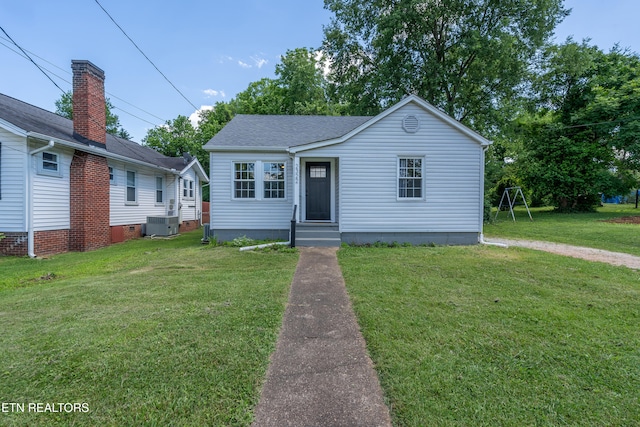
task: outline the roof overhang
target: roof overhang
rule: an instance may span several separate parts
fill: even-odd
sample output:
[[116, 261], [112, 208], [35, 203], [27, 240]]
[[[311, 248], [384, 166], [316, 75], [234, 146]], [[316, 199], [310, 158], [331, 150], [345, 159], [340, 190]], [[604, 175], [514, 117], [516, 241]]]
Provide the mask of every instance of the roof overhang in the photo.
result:
[[29, 137], [44, 141], [52, 141], [62, 146], [97, 155], [111, 159], [118, 160], [130, 163], [160, 170], [174, 174], [181, 174], [177, 170], [163, 167], [146, 162], [109, 152], [102, 148], [95, 147], [82, 144], [49, 136], [35, 132], [27, 132], [26, 136]]
[[311, 143], [298, 146], [289, 147], [287, 151], [292, 154], [324, 147], [341, 143], [351, 138], [377, 122], [388, 116], [406, 105], [410, 103], [414, 103], [423, 108], [437, 118], [474, 140], [483, 147], [487, 147], [493, 143], [453, 118], [416, 95], [410, 95], [386, 110], [372, 118], [353, 130], [339, 138]]
[[26, 137], [28, 132], [25, 130], [20, 128], [9, 122], [5, 120], [0, 118], [0, 128], [3, 128], [12, 133], [23, 137]]
[[205, 148], [206, 151], [213, 152], [276, 152], [287, 153], [290, 149], [287, 147], [261, 146], [215, 146], [213, 147]]
[[199, 176], [201, 181], [205, 183], [209, 183], [209, 178], [201, 164], [197, 158], [194, 158], [185, 168], [180, 171], [180, 176], [183, 176], [189, 169], [193, 168], [198, 176]]

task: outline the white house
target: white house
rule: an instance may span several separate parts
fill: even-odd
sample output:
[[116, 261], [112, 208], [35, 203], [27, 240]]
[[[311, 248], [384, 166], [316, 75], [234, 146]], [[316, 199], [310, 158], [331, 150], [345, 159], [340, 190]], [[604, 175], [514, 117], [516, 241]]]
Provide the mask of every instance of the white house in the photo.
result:
[[296, 224], [296, 245], [313, 245], [348, 243], [394, 242], [453, 244], [475, 244], [481, 238], [483, 219], [484, 154], [491, 142], [461, 124], [417, 96], [409, 96], [375, 117], [279, 116], [238, 115], [204, 146], [210, 153], [211, 234], [223, 241], [244, 235], [255, 238], [289, 239], [292, 218]]
[[148, 216], [176, 216], [182, 231], [198, 228], [201, 217], [201, 187], [209, 178], [196, 158], [167, 157], [151, 149], [106, 133], [105, 121], [104, 72], [88, 61], [73, 61], [74, 121], [7, 96], [0, 94], [0, 232], [6, 236], [0, 242], [0, 254], [37, 256], [68, 251], [86, 251], [143, 235]]

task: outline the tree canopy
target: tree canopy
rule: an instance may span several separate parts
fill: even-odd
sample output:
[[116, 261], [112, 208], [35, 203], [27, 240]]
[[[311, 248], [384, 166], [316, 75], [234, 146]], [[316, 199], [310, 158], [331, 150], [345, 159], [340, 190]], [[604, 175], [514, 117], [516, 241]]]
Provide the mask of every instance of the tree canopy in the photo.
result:
[[323, 51], [328, 55], [331, 68], [330, 79], [335, 85], [335, 101], [349, 105], [349, 112], [355, 114], [375, 114], [409, 94], [417, 94], [450, 115], [477, 130], [489, 130], [498, 123], [498, 116], [502, 103], [514, 97], [519, 86], [527, 76], [529, 65], [537, 50], [549, 40], [555, 27], [568, 13], [562, 6], [562, 0], [383, 0], [374, 2], [367, 0], [325, 0], [325, 8], [335, 13], [331, 23], [326, 27]]
[[[119, 117], [113, 113], [114, 107], [109, 98], [106, 98], [105, 102], [106, 106], [106, 132], [124, 139], [130, 139], [131, 135], [122, 127], [119, 121]], [[55, 113], [69, 119], [73, 119], [73, 96], [71, 91], [68, 91], [62, 94], [61, 98], [55, 101], [56, 110]]]
[[521, 114], [517, 121], [515, 138], [522, 140], [522, 149], [517, 164], [518, 175], [538, 198], [548, 197], [559, 211], [589, 211], [599, 204], [599, 194], [614, 195], [625, 194], [637, 181], [640, 153], [640, 118], [637, 113], [640, 106], [640, 59], [637, 55], [622, 51], [616, 47], [608, 54], [585, 42], [577, 43], [570, 39], [563, 44], [548, 47], [542, 57], [538, 74], [532, 85], [533, 91], [529, 111]]

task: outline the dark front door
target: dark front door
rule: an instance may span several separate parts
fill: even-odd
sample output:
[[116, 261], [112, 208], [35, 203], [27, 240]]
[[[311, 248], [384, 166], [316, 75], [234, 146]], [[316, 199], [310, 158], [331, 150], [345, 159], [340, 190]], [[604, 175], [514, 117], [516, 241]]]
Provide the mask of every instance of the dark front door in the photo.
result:
[[306, 220], [331, 220], [331, 215], [330, 209], [331, 207], [331, 185], [330, 162], [308, 162], [306, 165]]

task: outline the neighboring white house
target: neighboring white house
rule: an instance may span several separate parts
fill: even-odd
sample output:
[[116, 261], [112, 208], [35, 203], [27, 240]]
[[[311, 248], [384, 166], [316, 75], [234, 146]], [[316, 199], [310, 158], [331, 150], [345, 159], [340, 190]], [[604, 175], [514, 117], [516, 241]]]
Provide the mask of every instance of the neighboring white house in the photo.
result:
[[484, 154], [491, 142], [474, 132], [417, 96], [409, 96], [375, 117], [281, 116], [238, 115], [204, 146], [210, 153], [211, 234], [221, 240], [229, 240], [242, 235], [255, 238], [289, 239], [292, 217], [297, 224], [296, 241], [298, 245], [387, 242], [455, 244], [475, 244], [481, 239], [483, 220]]
[[106, 133], [105, 120], [104, 72], [88, 61], [73, 61], [74, 81], [74, 121], [7, 96], [0, 94], [0, 230], [6, 237], [0, 241], [0, 254], [27, 255], [35, 256], [75, 250], [82, 252], [143, 235], [148, 216], [177, 216], [181, 231], [198, 228], [201, 217], [201, 186], [209, 180], [198, 160], [189, 156], [177, 158], [167, 157], [151, 149]]

